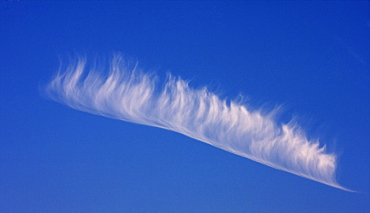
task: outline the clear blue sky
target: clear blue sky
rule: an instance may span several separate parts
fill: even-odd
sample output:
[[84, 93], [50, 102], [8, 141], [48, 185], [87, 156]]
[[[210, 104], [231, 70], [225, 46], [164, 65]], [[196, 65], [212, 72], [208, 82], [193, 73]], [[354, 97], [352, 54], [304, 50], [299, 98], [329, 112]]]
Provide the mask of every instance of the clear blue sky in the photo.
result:
[[[370, 2], [364, 2], [184, 2], [46, 2], [0, 1], [0, 212], [370, 212], [370, 206], [370, 87]], [[167, 72], [191, 81], [190, 86], [197, 88], [207, 86], [222, 97], [234, 99], [241, 93], [254, 108], [270, 109], [280, 104], [285, 109], [280, 116], [281, 122], [287, 122], [294, 116], [310, 138], [317, 138], [339, 157], [337, 176], [339, 184], [362, 193], [350, 193], [262, 165], [170, 131], [105, 118], [74, 110], [46, 99], [40, 94], [40, 90], [53, 76], [59, 68], [59, 58], [68, 63], [68, 58], [81, 54], [93, 59], [97, 57], [109, 57], [116, 52], [121, 52], [128, 58], [138, 62], [141, 67], [164, 78]]]

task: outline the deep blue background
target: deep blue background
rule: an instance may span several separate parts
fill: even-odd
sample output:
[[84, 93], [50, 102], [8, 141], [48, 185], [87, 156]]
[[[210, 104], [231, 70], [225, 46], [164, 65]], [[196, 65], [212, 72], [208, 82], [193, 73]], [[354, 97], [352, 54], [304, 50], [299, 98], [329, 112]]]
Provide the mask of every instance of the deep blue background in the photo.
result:
[[[365, 212], [370, 211], [370, 130], [369, 96], [370, 74], [370, 6], [369, 2], [189, 2], [46, 2], [0, 1], [0, 212]], [[116, 52], [121, 52], [130, 60], [139, 62], [139, 66], [148, 71], [154, 71], [163, 79], [167, 72], [191, 81], [190, 85], [196, 88], [207, 86], [222, 97], [233, 99], [240, 95], [255, 108], [271, 109], [282, 104], [284, 111], [279, 117], [283, 123], [295, 117], [311, 138], [318, 138], [330, 151], [338, 154], [339, 160], [337, 176], [339, 183], [362, 193], [350, 193], [267, 167], [175, 133], [155, 128], [132, 124], [79, 112], [45, 99], [40, 91], [59, 68], [59, 59], [66, 63], [77, 54], [85, 55], [92, 60], [97, 57], [109, 57]]]

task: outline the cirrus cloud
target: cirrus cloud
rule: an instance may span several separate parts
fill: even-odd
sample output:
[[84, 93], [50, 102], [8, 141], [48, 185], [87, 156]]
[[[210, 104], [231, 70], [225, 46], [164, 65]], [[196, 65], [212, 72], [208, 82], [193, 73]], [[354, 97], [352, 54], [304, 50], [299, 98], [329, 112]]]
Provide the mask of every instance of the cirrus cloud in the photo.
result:
[[118, 54], [112, 60], [107, 75], [103, 75], [105, 70], [94, 69], [88, 70], [86, 60], [80, 58], [75, 64], [71, 64], [66, 70], [60, 70], [47, 87], [46, 91], [50, 98], [67, 105], [75, 109], [107, 117], [140, 124], [157, 127], [177, 132], [200, 141], [271, 167], [288, 172], [341, 189], [347, 190], [338, 184], [335, 179], [335, 173], [337, 165], [335, 154], [327, 153], [325, 146], [320, 146], [318, 141], [308, 140], [303, 131], [293, 123], [283, 124], [278, 124], [271, 115], [263, 114], [255, 110], [250, 110], [248, 106], [232, 101], [228, 103], [206, 88], [196, 89], [189, 87], [188, 82], [170, 75], [164, 85], [158, 85], [157, 77], [152, 74], [147, 74], [136, 66], [130, 68]]

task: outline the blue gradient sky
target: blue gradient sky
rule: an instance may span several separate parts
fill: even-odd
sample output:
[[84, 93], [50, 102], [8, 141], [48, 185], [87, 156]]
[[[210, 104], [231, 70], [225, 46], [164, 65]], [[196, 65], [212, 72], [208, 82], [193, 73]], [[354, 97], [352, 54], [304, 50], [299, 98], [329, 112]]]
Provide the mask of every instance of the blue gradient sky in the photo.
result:
[[[0, 1], [0, 212], [365, 212], [370, 211], [370, 114], [369, 110], [370, 60], [370, 2], [243, 2], [127, 2], [44, 2]], [[234, 99], [240, 94], [254, 107], [269, 110], [282, 103], [284, 111], [279, 117], [281, 122], [288, 122], [293, 116], [311, 138], [317, 138], [339, 157], [337, 176], [339, 184], [362, 193], [351, 193], [270, 168], [169, 131], [104, 118], [77, 111], [46, 99], [40, 93], [40, 89], [53, 77], [59, 66], [59, 59], [67, 63], [69, 58], [81, 53], [92, 59], [99, 57], [109, 57], [115, 52], [121, 52], [131, 60], [139, 62], [139, 66], [164, 78], [167, 72], [191, 81], [190, 86], [197, 88], [207, 86], [222, 97]]]

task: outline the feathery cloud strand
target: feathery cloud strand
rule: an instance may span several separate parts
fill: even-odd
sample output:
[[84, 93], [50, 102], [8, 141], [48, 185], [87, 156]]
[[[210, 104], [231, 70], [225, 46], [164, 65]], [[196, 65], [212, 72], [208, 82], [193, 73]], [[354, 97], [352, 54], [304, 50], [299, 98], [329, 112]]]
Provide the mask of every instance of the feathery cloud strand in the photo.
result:
[[54, 100], [65, 104], [75, 109], [107, 117], [140, 124], [158, 127], [180, 133], [213, 146], [280, 170], [288, 172], [335, 187], [346, 190], [335, 181], [336, 155], [326, 153], [325, 146], [320, 146], [319, 141], [309, 141], [301, 129], [292, 124], [278, 124], [272, 116], [262, 114], [258, 111], [249, 110], [247, 106], [233, 101], [227, 102], [205, 88], [199, 89], [190, 88], [187, 81], [169, 75], [165, 83], [159, 85], [157, 78], [154, 74], [147, 74], [135, 66], [130, 68], [125, 62], [121, 56], [117, 55], [110, 61], [109, 73], [104, 75], [104, 70], [92, 68], [86, 72], [87, 64], [85, 59], [81, 58], [64, 70], [60, 70], [46, 88], [48, 96]]

